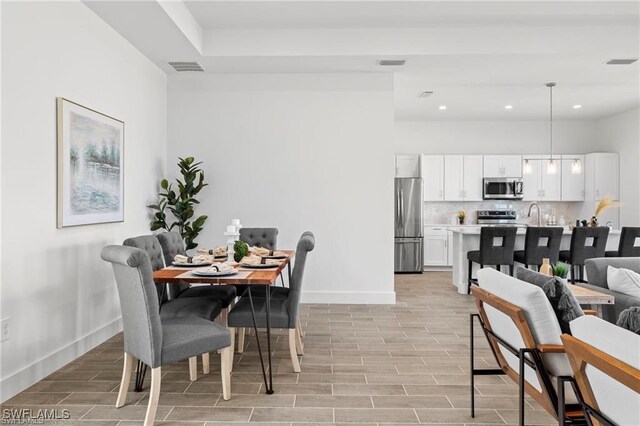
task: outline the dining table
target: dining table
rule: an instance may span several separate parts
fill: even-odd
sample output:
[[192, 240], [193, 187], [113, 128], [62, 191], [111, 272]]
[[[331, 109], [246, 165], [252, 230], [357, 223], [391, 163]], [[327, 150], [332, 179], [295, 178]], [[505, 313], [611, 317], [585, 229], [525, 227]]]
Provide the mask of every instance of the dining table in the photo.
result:
[[[188, 283], [197, 284], [222, 285], [236, 285], [246, 286], [245, 292], [249, 297], [257, 346], [262, 369], [263, 378], [267, 394], [274, 394], [273, 383], [271, 347], [270, 301], [271, 297], [271, 286], [276, 285], [279, 276], [284, 286], [283, 274], [286, 268], [290, 282], [292, 272], [291, 262], [295, 254], [294, 250], [277, 250], [284, 253], [286, 257], [279, 259], [279, 263], [270, 268], [266, 265], [257, 265], [251, 266], [239, 264], [235, 262], [228, 262], [235, 268], [235, 274], [220, 276], [208, 276], [198, 275], [198, 270], [203, 270], [212, 266], [210, 264], [199, 266], [182, 266], [174, 264], [153, 272], [153, 279], [156, 284], [167, 284], [167, 285]], [[265, 288], [266, 331], [267, 341], [267, 369], [265, 365], [260, 343], [251, 289], [256, 286], [261, 286]]]

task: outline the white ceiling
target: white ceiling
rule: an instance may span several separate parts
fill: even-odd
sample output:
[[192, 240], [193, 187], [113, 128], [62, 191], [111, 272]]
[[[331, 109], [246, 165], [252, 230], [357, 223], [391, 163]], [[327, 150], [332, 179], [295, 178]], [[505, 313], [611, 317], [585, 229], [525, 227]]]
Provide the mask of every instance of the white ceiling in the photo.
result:
[[[597, 119], [636, 107], [640, 104], [640, 65], [604, 65], [611, 58], [638, 58], [640, 54], [640, 1], [367, 1], [274, 1], [98, 1], [86, 0], [86, 4], [168, 73], [176, 73], [167, 65], [168, 61], [198, 61], [207, 73], [390, 72], [395, 73], [395, 106], [397, 120], [545, 119], [548, 115], [548, 80], [559, 83], [554, 92], [554, 113], [558, 119]], [[407, 60], [405, 67], [380, 68], [376, 63], [380, 58], [401, 58]], [[418, 93], [427, 90], [436, 92], [428, 98], [417, 98]], [[582, 104], [582, 109], [572, 109], [573, 104]], [[438, 105], [447, 105], [446, 111], [439, 110]]]

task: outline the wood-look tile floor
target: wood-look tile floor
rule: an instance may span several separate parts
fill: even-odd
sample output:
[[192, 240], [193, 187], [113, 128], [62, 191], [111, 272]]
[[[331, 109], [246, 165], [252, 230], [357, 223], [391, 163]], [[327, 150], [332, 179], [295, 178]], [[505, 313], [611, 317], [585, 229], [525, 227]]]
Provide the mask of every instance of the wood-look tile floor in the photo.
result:
[[[379, 425], [386, 424], [483, 424], [500, 425], [517, 423], [517, 388], [507, 379], [498, 376], [477, 378], [477, 411], [475, 419], [470, 418], [469, 379], [469, 313], [476, 310], [471, 298], [458, 294], [451, 284], [451, 273], [431, 272], [420, 275], [396, 275], [397, 304], [390, 305], [303, 305], [301, 318], [305, 332], [305, 354], [301, 359], [302, 374], [293, 373], [288, 352], [288, 338], [282, 331], [274, 331], [274, 395], [265, 395], [254, 336], [247, 335], [245, 354], [236, 354], [232, 383], [232, 400], [224, 401], [221, 397], [219, 356], [211, 355], [211, 374], [203, 376], [200, 361], [198, 382], [190, 382], [186, 362], [164, 366], [157, 424], [186, 424], [194, 426], [208, 424], [294, 425], [339, 424]], [[122, 366], [122, 335], [119, 334], [3, 404], [3, 408], [68, 409], [73, 420], [59, 423], [97, 426], [142, 424], [147, 402], [148, 380], [142, 392], [129, 391], [127, 406], [119, 409], [114, 408]], [[527, 400], [527, 424], [555, 424], [554, 420], [533, 401]], [[477, 362], [479, 366], [494, 366], [495, 362], [483, 338], [477, 337]]]

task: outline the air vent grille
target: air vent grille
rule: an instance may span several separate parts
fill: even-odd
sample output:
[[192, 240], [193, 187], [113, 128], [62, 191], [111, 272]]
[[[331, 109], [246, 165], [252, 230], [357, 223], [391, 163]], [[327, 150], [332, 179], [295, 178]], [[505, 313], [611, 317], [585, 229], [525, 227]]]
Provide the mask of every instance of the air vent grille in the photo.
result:
[[202, 67], [196, 62], [169, 62], [169, 65], [173, 67], [177, 72], [202, 72], [204, 71]]
[[378, 65], [383, 66], [403, 66], [406, 62], [406, 60], [402, 59], [387, 59], [385, 60], [380, 60], [378, 61]]
[[635, 63], [637, 60], [637, 58], [633, 59], [613, 59], [608, 61], [607, 64], [612, 65], [629, 65]]
[[433, 95], [434, 92], [432, 91], [425, 91], [418, 94], [419, 99], [420, 98], [425, 98], [430, 96]]

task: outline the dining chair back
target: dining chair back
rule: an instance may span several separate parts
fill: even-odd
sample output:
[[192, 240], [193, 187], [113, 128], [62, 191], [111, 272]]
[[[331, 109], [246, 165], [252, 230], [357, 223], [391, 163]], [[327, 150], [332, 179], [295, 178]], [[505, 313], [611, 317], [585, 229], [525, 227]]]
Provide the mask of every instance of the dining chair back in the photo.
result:
[[604, 225], [599, 227], [575, 227], [572, 232], [570, 247], [568, 251], [564, 250], [560, 252], [560, 260], [567, 262], [571, 265], [571, 282], [574, 283], [579, 275], [579, 281], [584, 282], [584, 267], [586, 259], [605, 257], [606, 245], [610, 229]]
[[528, 265], [535, 265], [539, 267], [543, 262], [543, 258], [548, 258], [551, 264], [558, 263], [560, 247], [563, 231], [563, 227], [535, 227], [529, 226], [526, 231], [525, 238], [524, 251], [515, 251], [515, 261]]
[[307, 256], [308, 253], [314, 249], [315, 245], [315, 237], [313, 233], [309, 231], [305, 231], [302, 235], [296, 247], [295, 262], [290, 283], [288, 303], [289, 319], [290, 328], [295, 328], [297, 322], [302, 289], [302, 285], [303, 279]]
[[[149, 258], [152, 271], [156, 271], [164, 268], [164, 259], [161, 245], [155, 235], [144, 235], [142, 236], [133, 237], [124, 239], [123, 246], [132, 247], [143, 250]], [[156, 288], [158, 299], [161, 304], [168, 299], [168, 295], [165, 290], [166, 289], [165, 284], [157, 284]]]
[[636, 241], [640, 238], [640, 227], [622, 227], [620, 237], [618, 252], [618, 257], [640, 257], [640, 245], [636, 245]]
[[277, 242], [278, 228], [240, 228], [240, 240], [246, 242], [250, 246], [262, 247], [271, 250], [275, 250], [277, 246]]

